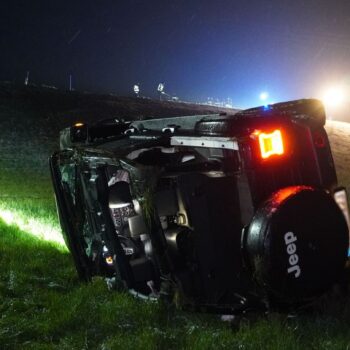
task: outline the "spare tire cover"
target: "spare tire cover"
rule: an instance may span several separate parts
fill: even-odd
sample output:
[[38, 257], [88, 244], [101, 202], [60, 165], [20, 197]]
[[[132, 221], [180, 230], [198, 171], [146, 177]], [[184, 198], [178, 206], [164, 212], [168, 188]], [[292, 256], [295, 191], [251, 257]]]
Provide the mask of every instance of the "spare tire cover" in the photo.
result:
[[295, 302], [318, 295], [328, 289], [339, 277], [343, 270], [347, 256], [348, 242], [348, 229], [343, 215], [331, 196], [322, 190], [304, 186], [295, 186], [282, 189], [272, 195], [258, 210], [246, 232], [244, 240], [244, 248], [255, 278], [266, 290], [269, 295], [273, 295], [283, 302]]

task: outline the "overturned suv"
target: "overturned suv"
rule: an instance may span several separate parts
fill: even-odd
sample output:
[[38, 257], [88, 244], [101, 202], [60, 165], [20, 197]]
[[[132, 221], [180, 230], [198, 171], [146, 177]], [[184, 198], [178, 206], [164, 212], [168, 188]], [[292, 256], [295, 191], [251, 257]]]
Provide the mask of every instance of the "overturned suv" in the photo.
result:
[[333, 199], [333, 194], [337, 184], [336, 174], [327, 135], [324, 128], [325, 116], [322, 104], [316, 100], [299, 100], [241, 111], [233, 115], [214, 115], [167, 118], [128, 122], [109, 120], [90, 125], [79, 123], [60, 132], [61, 150], [50, 157], [51, 172], [62, 229], [80, 278], [89, 282], [94, 275], [104, 276], [110, 285], [120, 286], [138, 296], [152, 298], [164, 298], [195, 309], [235, 313], [254, 307], [295, 307], [309, 303], [326, 291], [341, 278], [347, 257], [348, 245], [348, 228], [343, 214]]

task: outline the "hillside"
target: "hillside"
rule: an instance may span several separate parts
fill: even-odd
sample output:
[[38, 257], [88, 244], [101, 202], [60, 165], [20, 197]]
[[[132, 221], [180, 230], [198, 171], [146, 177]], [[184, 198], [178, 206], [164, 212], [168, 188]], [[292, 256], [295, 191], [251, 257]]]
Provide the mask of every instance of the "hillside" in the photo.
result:
[[216, 113], [225, 112], [231, 113], [235, 110], [194, 104], [165, 101], [158, 101], [144, 98], [126, 97], [118, 97], [110, 95], [101, 95], [89, 93], [71, 92], [31, 86], [17, 86], [6, 83], [0, 83], [0, 151], [2, 155], [0, 159], [0, 168], [28, 170], [28, 167], [35, 167], [37, 172], [46, 172], [48, 156], [58, 148], [58, 136], [60, 130], [73, 124], [77, 121], [91, 122], [97, 120], [115, 117], [127, 120], [144, 119], [144, 118]]

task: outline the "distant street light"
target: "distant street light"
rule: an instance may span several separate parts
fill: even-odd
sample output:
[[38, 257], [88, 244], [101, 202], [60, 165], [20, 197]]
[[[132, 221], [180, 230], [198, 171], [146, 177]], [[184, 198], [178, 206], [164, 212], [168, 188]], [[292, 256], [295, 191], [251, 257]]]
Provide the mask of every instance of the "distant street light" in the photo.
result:
[[261, 92], [259, 96], [260, 100], [265, 102], [268, 98], [269, 97], [269, 93], [267, 92]]
[[25, 85], [27, 86], [29, 83], [29, 73], [30, 73], [28, 70], [27, 72], [24, 84]]
[[159, 83], [158, 88], [157, 86], [157, 91], [161, 93], [164, 91], [164, 87], [165, 87], [164, 83]]
[[161, 101], [162, 99], [162, 95], [166, 95], [164, 91], [165, 85], [164, 83], [159, 83], [157, 89], [158, 93], [159, 91], [159, 97]]
[[140, 89], [139, 84], [135, 84], [133, 88], [134, 94], [135, 92], [136, 97], [140, 97], [139, 96]]

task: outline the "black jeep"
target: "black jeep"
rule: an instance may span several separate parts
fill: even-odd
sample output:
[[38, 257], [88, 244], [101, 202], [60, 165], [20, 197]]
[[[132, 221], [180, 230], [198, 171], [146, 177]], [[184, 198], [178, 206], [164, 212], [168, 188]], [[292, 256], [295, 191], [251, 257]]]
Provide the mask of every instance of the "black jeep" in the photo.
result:
[[141, 297], [167, 299], [193, 308], [221, 312], [238, 312], [254, 306], [277, 307], [305, 305], [326, 291], [341, 278], [348, 253], [348, 228], [343, 215], [333, 198], [333, 192], [338, 187], [333, 159], [325, 129], [325, 115], [323, 105], [318, 100], [298, 100], [245, 110], [232, 115], [189, 116], [124, 122], [109, 120], [90, 125], [79, 123], [61, 132], [61, 150], [50, 157], [51, 172], [62, 229], [80, 278], [88, 281], [95, 275], [104, 276], [110, 285], [122, 287]]

